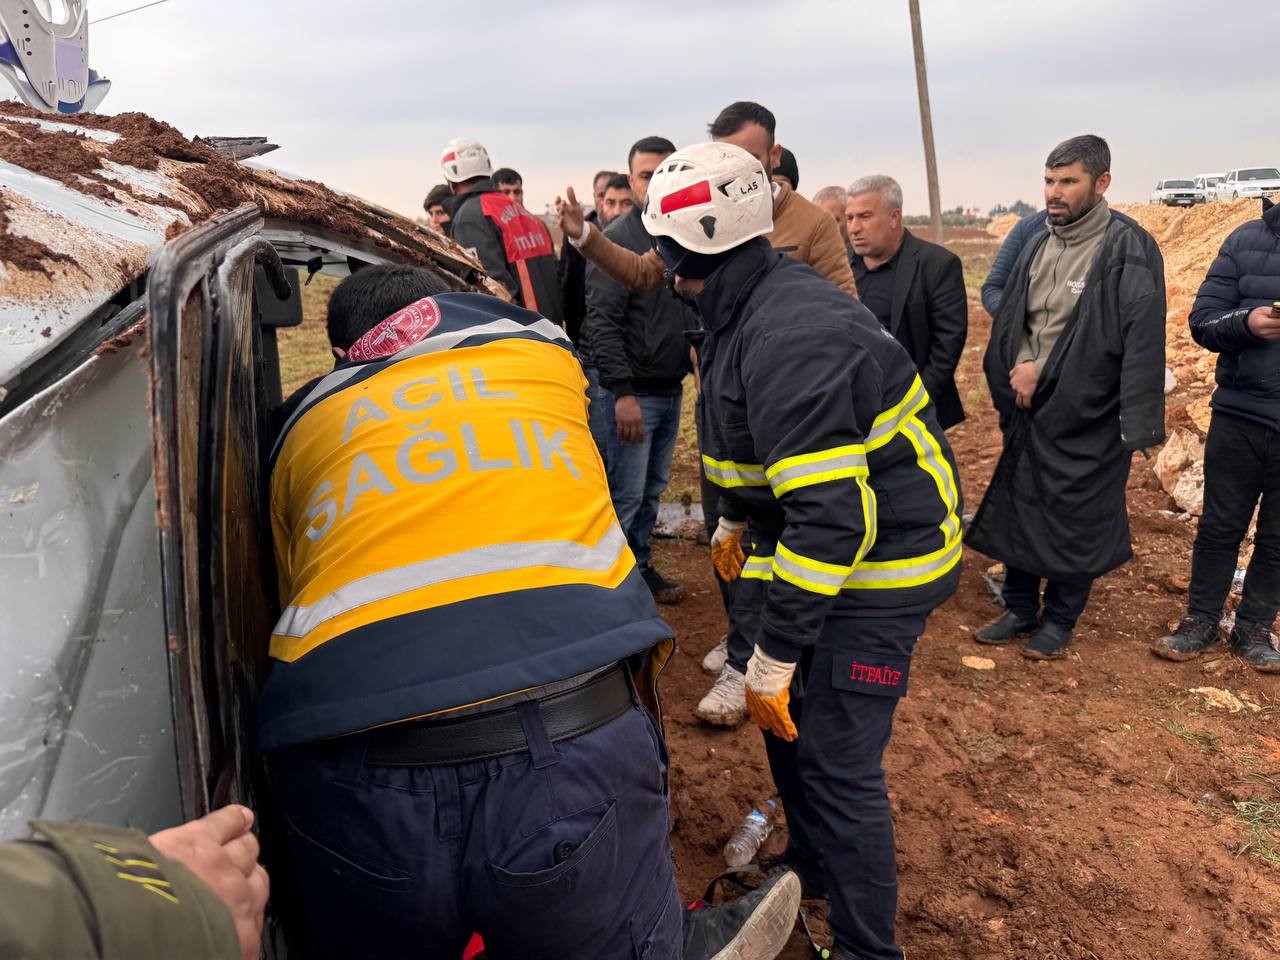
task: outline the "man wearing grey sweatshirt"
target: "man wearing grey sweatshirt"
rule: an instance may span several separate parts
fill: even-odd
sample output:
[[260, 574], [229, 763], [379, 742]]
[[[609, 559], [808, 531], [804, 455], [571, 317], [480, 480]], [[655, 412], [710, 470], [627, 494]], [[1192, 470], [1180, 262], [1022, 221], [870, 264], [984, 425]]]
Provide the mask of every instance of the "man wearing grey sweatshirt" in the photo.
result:
[[1023, 654], [1040, 660], [1063, 656], [1096, 578], [1126, 562], [1132, 554], [1124, 493], [1133, 452], [1157, 445], [1164, 440], [1163, 398], [1165, 293], [1162, 258], [1154, 239], [1133, 220], [1111, 209], [1102, 197], [1110, 183], [1110, 151], [1102, 138], [1082, 135], [1059, 144], [1046, 160], [1045, 189], [1048, 231], [1028, 241], [1016, 260], [995, 317], [983, 366], [1003, 433], [1003, 453], [967, 537], [970, 546], [1006, 564], [1003, 599], [1008, 612], [976, 633], [978, 642], [999, 645], [1030, 634]]

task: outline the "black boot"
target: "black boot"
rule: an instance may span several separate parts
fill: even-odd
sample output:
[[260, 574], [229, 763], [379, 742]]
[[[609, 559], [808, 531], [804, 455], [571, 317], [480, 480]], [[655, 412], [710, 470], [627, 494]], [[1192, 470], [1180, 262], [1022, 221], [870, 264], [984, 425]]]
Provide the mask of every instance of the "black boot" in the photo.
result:
[[684, 600], [684, 591], [680, 585], [667, 580], [651, 566], [646, 565], [641, 568], [642, 578], [658, 603], [669, 604], [676, 604]]
[[1037, 629], [1038, 623], [1034, 618], [1026, 619], [1012, 611], [1006, 611], [996, 620], [977, 631], [974, 638], [977, 642], [990, 645], [1006, 644], [1014, 641], [1017, 637], [1031, 633]]
[[1219, 639], [1219, 626], [1217, 622], [1190, 615], [1183, 618], [1174, 632], [1155, 641], [1151, 649], [1155, 655], [1171, 661], [1185, 661], [1197, 657]]
[[1043, 660], [1058, 659], [1064, 656], [1072, 635], [1072, 630], [1044, 621], [1021, 652], [1026, 658]]
[[1264, 673], [1280, 673], [1280, 654], [1271, 644], [1270, 628], [1268, 624], [1241, 622], [1237, 621], [1230, 635], [1229, 642], [1232, 649], [1258, 671]]

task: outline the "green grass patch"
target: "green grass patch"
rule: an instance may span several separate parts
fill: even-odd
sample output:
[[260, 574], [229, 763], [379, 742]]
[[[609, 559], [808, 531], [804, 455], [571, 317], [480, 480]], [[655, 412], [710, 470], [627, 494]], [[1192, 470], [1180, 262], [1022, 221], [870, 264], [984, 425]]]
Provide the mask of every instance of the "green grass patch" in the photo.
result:
[[1177, 738], [1207, 754], [1217, 754], [1220, 749], [1220, 737], [1207, 732], [1194, 730], [1177, 721], [1154, 721], [1162, 728]]
[[317, 273], [302, 289], [303, 321], [300, 326], [278, 330], [278, 336], [283, 394], [286, 398], [295, 390], [313, 378], [332, 369], [334, 362], [327, 336], [325, 325], [328, 300], [340, 279]]
[[1247, 854], [1271, 866], [1280, 866], [1280, 804], [1272, 799], [1257, 797], [1235, 803], [1236, 817], [1245, 830], [1247, 839], [1237, 852], [1237, 856]]

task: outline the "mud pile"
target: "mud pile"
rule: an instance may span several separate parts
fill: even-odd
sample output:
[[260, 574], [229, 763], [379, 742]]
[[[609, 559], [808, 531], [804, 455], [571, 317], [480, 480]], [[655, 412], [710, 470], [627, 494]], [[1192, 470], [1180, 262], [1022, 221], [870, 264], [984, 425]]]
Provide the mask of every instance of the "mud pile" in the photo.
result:
[[1021, 218], [1016, 214], [1007, 214], [995, 217], [987, 224], [986, 232], [997, 239], [1003, 240]]

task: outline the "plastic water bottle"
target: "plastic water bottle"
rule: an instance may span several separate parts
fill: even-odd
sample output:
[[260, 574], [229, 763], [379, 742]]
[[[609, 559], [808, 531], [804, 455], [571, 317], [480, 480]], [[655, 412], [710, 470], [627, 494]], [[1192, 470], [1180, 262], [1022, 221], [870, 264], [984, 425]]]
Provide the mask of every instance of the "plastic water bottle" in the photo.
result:
[[744, 866], [752, 861], [765, 840], [770, 834], [777, 811], [776, 801], [770, 800], [764, 806], [764, 810], [753, 809], [724, 847], [724, 857], [726, 865], [734, 868]]

